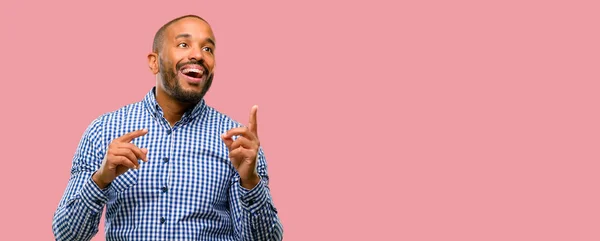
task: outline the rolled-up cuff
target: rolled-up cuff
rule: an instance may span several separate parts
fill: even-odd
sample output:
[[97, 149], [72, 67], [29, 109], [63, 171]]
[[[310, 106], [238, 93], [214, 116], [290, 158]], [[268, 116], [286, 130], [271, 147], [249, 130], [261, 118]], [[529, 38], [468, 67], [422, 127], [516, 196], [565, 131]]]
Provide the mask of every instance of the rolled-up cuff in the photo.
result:
[[83, 186], [80, 192], [82, 200], [86, 207], [93, 211], [97, 213], [101, 211], [104, 205], [108, 200], [108, 188], [100, 189], [94, 181], [90, 177]]
[[264, 206], [268, 199], [266, 189], [265, 191], [266, 186], [264, 184], [262, 179], [255, 187], [249, 190], [243, 187], [238, 183], [238, 188], [240, 188], [241, 196], [241, 203], [243, 208], [251, 213], [255, 213], [263, 206]]

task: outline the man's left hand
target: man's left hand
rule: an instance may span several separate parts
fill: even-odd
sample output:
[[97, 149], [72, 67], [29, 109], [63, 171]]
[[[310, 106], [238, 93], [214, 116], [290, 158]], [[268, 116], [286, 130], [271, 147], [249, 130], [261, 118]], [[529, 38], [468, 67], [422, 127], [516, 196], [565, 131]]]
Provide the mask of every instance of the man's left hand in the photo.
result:
[[[233, 165], [237, 170], [240, 176], [242, 186], [247, 189], [252, 189], [259, 183], [260, 179], [256, 169], [258, 157], [258, 152], [260, 145], [257, 132], [257, 112], [258, 106], [254, 105], [251, 110], [248, 127], [242, 126], [244, 127], [233, 128], [229, 130], [224, 134], [220, 135], [229, 150], [229, 157], [231, 160]], [[232, 136], [238, 136], [238, 138], [234, 141]]]

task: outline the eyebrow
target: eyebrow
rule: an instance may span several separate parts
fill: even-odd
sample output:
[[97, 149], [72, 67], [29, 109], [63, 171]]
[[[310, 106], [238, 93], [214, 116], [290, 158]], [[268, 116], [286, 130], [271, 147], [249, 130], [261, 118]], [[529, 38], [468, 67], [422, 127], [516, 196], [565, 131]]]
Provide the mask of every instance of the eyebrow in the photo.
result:
[[[191, 35], [187, 33], [183, 33], [178, 35], [177, 34], [176, 39], [181, 38], [191, 38]], [[211, 38], [210, 37], [206, 38], [206, 40], [207, 41], [213, 45], [216, 45], [215, 41]]]

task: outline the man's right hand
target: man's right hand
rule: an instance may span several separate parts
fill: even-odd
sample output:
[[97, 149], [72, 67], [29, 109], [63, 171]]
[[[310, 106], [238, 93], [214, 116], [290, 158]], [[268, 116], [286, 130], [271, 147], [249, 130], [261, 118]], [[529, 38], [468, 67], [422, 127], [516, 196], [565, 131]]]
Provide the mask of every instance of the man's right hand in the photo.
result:
[[111, 142], [109, 146], [100, 168], [93, 174], [92, 179], [98, 186], [99, 188], [104, 189], [118, 176], [124, 173], [130, 169], [139, 169], [139, 159], [147, 162], [147, 154], [148, 150], [144, 148], [139, 148], [130, 142], [136, 138], [147, 134], [148, 130], [146, 128], [141, 130], [133, 131], [115, 139]]

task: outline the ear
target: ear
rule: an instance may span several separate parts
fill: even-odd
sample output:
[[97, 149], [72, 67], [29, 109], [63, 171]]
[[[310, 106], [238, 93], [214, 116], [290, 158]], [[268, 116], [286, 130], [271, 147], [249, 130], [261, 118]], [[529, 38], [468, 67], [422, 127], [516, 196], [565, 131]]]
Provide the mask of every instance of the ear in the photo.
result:
[[158, 55], [159, 54], [151, 52], [153, 53], [148, 54], [148, 64], [149, 68], [154, 75], [155, 75], [159, 72], [158, 61]]

